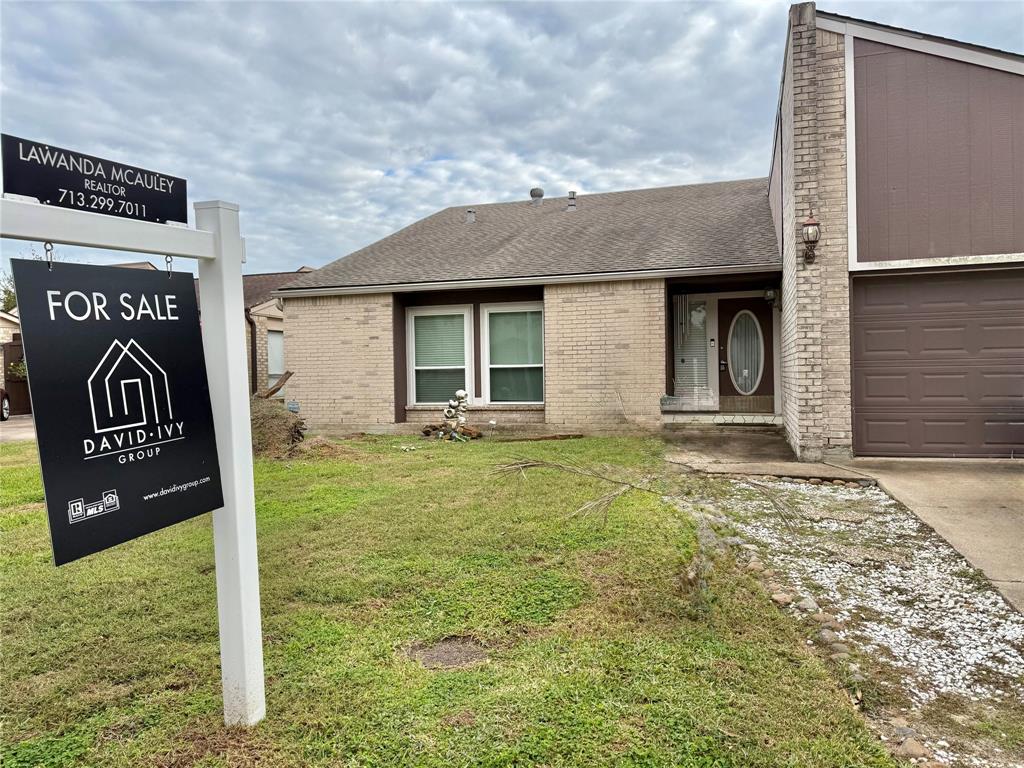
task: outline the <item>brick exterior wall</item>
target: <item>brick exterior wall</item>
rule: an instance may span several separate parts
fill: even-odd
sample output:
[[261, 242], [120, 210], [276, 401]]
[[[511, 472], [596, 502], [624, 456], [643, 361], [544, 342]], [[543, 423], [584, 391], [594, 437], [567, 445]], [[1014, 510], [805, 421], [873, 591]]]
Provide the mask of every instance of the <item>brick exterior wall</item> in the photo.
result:
[[[544, 407], [528, 406], [471, 406], [467, 417], [470, 425], [480, 427], [486, 430], [490, 428], [489, 422], [494, 419], [496, 431], [506, 431], [519, 425], [545, 423], [545, 411]], [[407, 422], [415, 425], [440, 424], [443, 419], [440, 407], [415, 406], [405, 409]]]
[[591, 432], [611, 428], [638, 427], [655, 430], [661, 426], [660, 397], [664, 395], [666, 339], [666, 296], [664, 279], [547, 285], [544, 294], [545, 387], [546, 420], [549, 425]]
[[395, 419], [394, 386], [394, 341], [391, 294], [357, 295], [290, 298], [285, 300], [285, 366], [295, 374], [285, 387], [287, 399], [298, 401], [301, 414], [312, 431], [330, 434], [379, 429], [383, 425], [392, 425]]
[[[780, 105], [782, 138], [783, 258], [781, 369], [784, 425], [790, 442], [800, 459], [817, 460], [827, 453], [850, 453], [851, 443], [849, 290], [847, 244], [846, 160], [844, 39], [839, 35], [816, 28], [814, 3], [804, 3], [790, 8], [790, 33]], [[811, 209], [821, 223], [822, 233], [813, 264], [804, 263], [801, 223]]]
[[261, 391], [268, 386], [268, 321], [265, 317], [253, 315], [256, 328], [256, 361], [255, 386], [257, 391]]

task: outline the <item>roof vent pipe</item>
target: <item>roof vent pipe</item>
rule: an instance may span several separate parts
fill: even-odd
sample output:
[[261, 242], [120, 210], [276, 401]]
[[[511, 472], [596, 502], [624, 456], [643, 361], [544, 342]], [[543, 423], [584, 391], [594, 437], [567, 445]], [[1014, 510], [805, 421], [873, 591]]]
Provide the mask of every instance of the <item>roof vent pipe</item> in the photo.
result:
[[568, 196], [568, 202], [566, 210], [569, 211], [575, 211], [577, 207], [576, 202], [576, 191], [569, 191]]
[[467, 209], [465, 216], [465, 223], [474, 223], [476, 219], [475, 218], [475, 209]]
[[544, 194], [544, 190], [539, 187], [535, 187], [530, 190], [530, 195], [533, 205], [541, 205]]

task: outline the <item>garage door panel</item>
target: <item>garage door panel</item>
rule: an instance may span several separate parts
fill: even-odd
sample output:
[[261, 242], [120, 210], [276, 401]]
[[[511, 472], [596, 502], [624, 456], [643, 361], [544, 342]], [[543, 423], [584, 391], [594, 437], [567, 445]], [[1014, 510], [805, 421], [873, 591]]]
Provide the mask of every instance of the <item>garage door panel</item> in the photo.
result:
[[1018, 456], [1024, 455], [1024, 414], [1015, 419], [1009, 418], [1004, 420], [986, 419], [982, 426], [984, 442], [990, 445], [1005, 446], [1006, 452]]
[[1009, 409], [1015, 406], [1024, 406], [1024, 360], [1019, 369], [991, 370], [974, 365], [952, 366], [945, 364], [922, 366], [914, 370], [895, 364], [856, 367], [854, 373], [854, 385], [858, 406], [884, 408], [897, 406], [902, 407], [946, 408], [972, 406]]
[[923, 371], [919, 373], [920, 383], [920, 395], [918, 399], [921, 404], [950, 405], [956, 404], [963, 405], [968, 405], [971, 401], [970, 375], [965, 372], [935, 371]]
[[914, 274], [854, 277], [852, 288], [852, 353], [854, 408], [854, 451], [866, 455], [995, 456], [1024, 455], [1024, 269], [937, 274]]
[[978, 375], [981, 382], [981, 392], [980, 399], [983, 404], [1011, 406], [1024, 400], [1024, 371], [983, 371]]
[[932, 312], [1024, 310], [1024, 295], [1021, 291], [1023, 280], [1017, 276], [1004, 282], [979, 280], [966, 285], [962, 277], [965, 272], [941, 274], [920, 273], [900, 276], [890, 281], [876, 280], [854, 282], [852, 301], [859, 308], [862, 318], [882, 314], [925, 314]]
[[947, 359], [979, 359], [1004, 360], [1008, 357], [1024, 358], [1024, 323], [1007, 323], [1006, 318], [970, 317], [955, 320], [937, 318], [924, 320], [916, 317], [909, 324], [906, 318], [895, 317], [887, 320], [873, 320], [856, 323], [860, 332], [854, 336], [853, 351], [855, 358], [865, 360], [914, 360], [918, 362]]
[[968, 414], [946, 418], [937, 418], [919, 414], [901, 415], [874, 414], [859, 419], [855, 450], [861, 455], [924, 455], [974, 457], [1024, 455], [1024, 418], [1018, 417], [995, 418], [980, 414]]
[[978, 347], [980, 352], [994, 354], [1007, 354], [1024, 356], [1024, 322], [1016, 324], [994, 323], [981, 323], [979, 334], [980, 340]]

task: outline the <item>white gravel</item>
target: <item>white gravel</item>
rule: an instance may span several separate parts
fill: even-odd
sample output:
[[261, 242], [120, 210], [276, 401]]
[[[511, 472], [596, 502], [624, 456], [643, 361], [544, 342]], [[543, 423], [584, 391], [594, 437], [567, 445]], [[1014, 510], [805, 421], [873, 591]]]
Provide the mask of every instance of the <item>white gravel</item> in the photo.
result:
[[811, 596], [844, 624], [838, 632], [843, 642], [902, 668], [905, 692], [920, 706], [947, 692], [974, 700], [1007, 696], [1024, 697], [1024, 619], [945, 541], [878, 488], [854, 488], [775, 481], [764, 483], [788, 511], [783, 517], [752, 483], [738, 482], [734, 486], [744, 497], [741, 503], [729, 504], [732, 524], [749, 540], [760, 545], [764, 562], [781, 573], [800, 596]]

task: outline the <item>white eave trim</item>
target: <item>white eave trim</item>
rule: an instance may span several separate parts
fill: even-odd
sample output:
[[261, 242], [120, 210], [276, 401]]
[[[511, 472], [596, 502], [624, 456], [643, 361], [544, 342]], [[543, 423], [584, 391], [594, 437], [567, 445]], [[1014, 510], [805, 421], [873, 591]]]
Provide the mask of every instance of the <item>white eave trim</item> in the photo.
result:
[[272, 296], [290, 297], [385, 293], [402, 293], [426, 291], [452, 290], [491, 287], [505, 287], [573, 283], [597, 282], [745, 273], [766, 273], [781, 272], [781, 263], [773, 266], [761, 264], [718, 267], [700, 267], [681, 269], [648, 270], [623, 272], [587, 273], [562, 275], [480, 279], [357, 286], [325, 287], [298, 289], [279, 289], [272, 292]]
[[850, 265], [850, 272], [889, 270], [899, 270], [970, 266], [977, 265], [1024, 264], [1024, 253], [1012, 253], [1008, 254], [998, 254], [940, 257], [928, 257], [924, 258], [866, 262], [861, 262]]
[[816, 20], [817, 28], [845, 35], [881, 43], [1016, 74], [1024, 76], [1024, 60], [1015, 60], [1011, 54], [1003, 56], [949, 43], [942, 42], [908, 32], [904, 33], [891, 30], [886, 30], [866, 24], [827, 18], [819, 15]]

